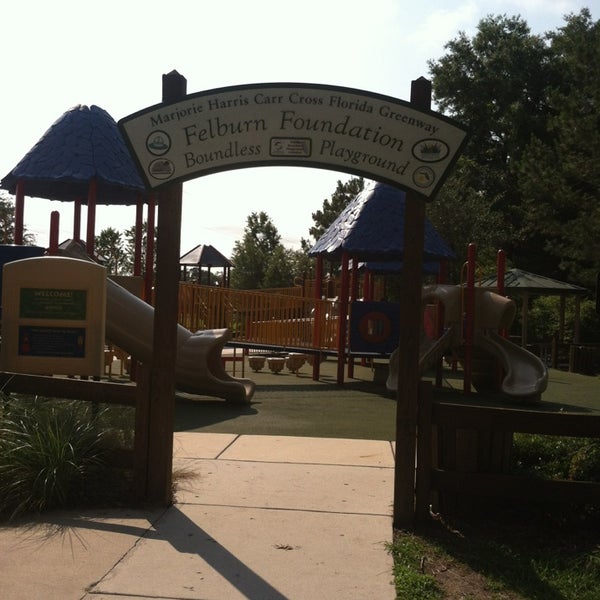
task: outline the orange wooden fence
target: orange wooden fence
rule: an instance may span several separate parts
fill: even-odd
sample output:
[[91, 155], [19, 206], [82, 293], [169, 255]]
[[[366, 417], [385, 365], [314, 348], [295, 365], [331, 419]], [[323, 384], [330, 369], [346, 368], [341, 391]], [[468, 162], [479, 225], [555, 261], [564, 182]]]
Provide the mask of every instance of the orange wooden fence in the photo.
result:
[[[233, 332], [233, 341], [243, 343], [278, 347], [335, 350], [337, 341], [337, 330], [336, 303], [331, 300], [321, 300], [289, 294], [278, 294], [255, 290], [239, 290], [181, 282], [179, 288], [179, 323], [191, 331], [226, 328]], [[317, 340], [313, 340], [316, 313], [320, 315]]]

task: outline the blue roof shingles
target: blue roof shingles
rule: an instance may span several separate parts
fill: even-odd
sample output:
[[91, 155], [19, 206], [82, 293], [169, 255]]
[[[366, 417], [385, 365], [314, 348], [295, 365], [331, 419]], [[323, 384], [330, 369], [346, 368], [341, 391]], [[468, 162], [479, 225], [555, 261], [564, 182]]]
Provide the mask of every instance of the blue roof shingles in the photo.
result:
[[[404, 228], [405, 192], [386, 184], [374, 182], [356, 196], [315, 244], [309, 253], [312, 257], [320, 255], [329, 260], [340, 260], [343, 251], [347, 251], [354, 258], [366, 261], [397, 261], [402, 259], [404, 248]], [[454, 258], [455, 254], [441, 237], [430, 222], [426, 219], [424, 235], [424, 259], [429, 260], [438, 260], [444, 258]]]
[[0, 186], [14, 194], [18, 180], [23, 180], [25, 195], [57, 200], [70, 201], [80, 198], [85, 202], [90, 181], [95, 177], [97, 181], [97, 202], [101, 204], [134, 204], [139, 194], [146, 190], [116, 123], [106, 111], [94, 105], [90, 107], [78, 105], [63, 114], [46, 132], [36, 144], [7, 176], [2, 179]]

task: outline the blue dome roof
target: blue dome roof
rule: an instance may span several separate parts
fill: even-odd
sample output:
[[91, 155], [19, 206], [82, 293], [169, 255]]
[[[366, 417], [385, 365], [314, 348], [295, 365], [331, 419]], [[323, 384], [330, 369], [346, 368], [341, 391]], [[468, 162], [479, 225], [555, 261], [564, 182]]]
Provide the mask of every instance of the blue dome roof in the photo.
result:
[[[320, 255], [329, 260], [340, 260], [344, 251], [348, 252], [354, 259], [366, 261], [397, 261], [402, 259], [404, 248], [404, 230], [405, 192], [392, 186], [374, 181], [365, 187], [347, 206], [311, 249], [308, 254], [315, 257]], [[424, 260], [438, 260], [444, 258], [454, 258], [455, 254], [434, 228], [430, 221], [425, 220], [424, 231]]]
[[18, 180], [24, 181], [24, 195], [54, 200], [71, 201], [79, 198], [86, 203], [90, 180], [95, 177], [97, 181], [97, 204], [134, 204], [139, 194], [145, 191], [144, 185], [116, 123], [106, 111], [94, 105], [90, 107], [78, 105], [63, 114], [50, 128], [9, 174], [2, 179], [0, 186], [14, 195]]

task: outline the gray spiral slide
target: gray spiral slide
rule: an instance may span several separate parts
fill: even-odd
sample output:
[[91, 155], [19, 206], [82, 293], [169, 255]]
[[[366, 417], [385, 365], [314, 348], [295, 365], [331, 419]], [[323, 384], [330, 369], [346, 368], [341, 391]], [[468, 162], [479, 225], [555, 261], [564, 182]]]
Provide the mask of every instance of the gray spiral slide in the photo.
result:
[[[548, 381], [547, 368], [540, 358], [495, 333], [500, 329], [509, 329], [515, 315], [515, 306], [513, 301], [486, 289], [476, 288], [476, 306], [474, 318], [475, 331], [473, 345], [499, 360], [503, 367], [505, 374], [500, 388], [507, 396], [526, 398], [537, 397], [546, 390]], [[446, 332], [437, 340], [423, 340], [420, 349], [419, 369], [421, 374], [448, 349], [458, 350], [462, 343], [462, 286], [442, 285], [426, 286], [423, 291], [423, 303], [439, 300], [444, 306]], [[399, 357], [397, 348], [390, 357], [389, 373], [386, 385], [389, 390], [394, 391], [398, 389], [398, 369]]]

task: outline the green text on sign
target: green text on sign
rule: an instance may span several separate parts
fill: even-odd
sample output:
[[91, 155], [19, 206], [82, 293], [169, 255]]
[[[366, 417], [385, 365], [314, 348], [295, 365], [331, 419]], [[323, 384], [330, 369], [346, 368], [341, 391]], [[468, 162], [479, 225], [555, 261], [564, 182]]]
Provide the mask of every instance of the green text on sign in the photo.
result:
[[86, 290], [60, 289], [36, 288], [21, 288], [20, 297], [19, 314], [20, 318], [75, 320], [84, 320], [86, 316], [87, 294]]

